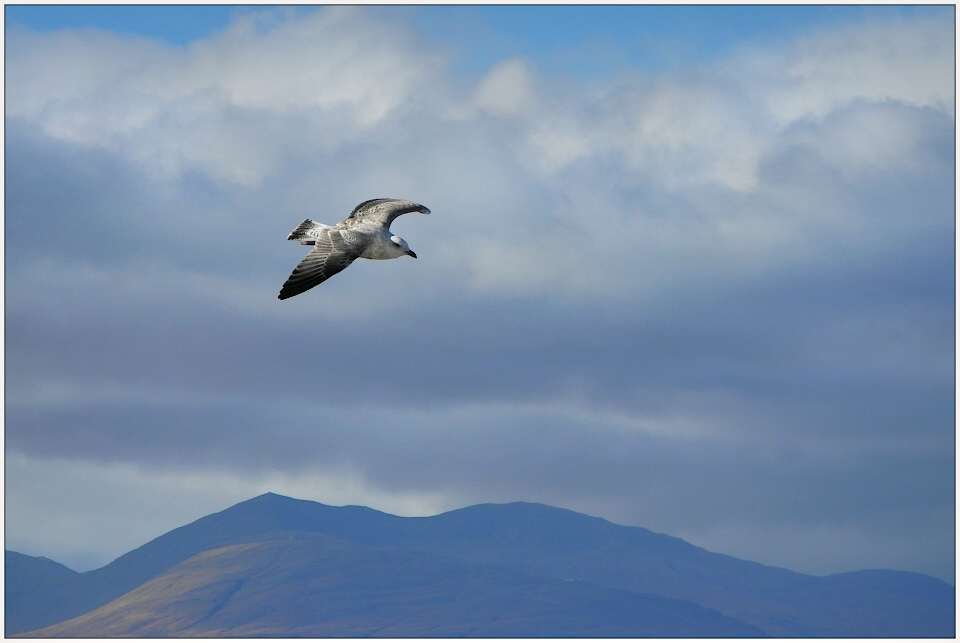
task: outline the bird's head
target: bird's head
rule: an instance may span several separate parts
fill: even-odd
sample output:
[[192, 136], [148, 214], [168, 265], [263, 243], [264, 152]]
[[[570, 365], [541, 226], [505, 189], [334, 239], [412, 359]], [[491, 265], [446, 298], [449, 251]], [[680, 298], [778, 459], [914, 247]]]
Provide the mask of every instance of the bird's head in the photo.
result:
[[406, 241], [399, 237], [394, 235], [395, 236], [391, 236], [391, 240], [399, 249], [402, 253], [410, 256], [417, 259], [417, 256], [409, 247]]

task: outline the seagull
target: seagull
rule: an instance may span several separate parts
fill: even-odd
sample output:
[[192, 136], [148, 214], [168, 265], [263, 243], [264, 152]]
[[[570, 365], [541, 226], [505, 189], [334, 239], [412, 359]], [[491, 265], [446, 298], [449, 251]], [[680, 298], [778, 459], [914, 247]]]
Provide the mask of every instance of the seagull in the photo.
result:
[[365, 201], [356, 206], [348, 217], [333, 227], [306, 219], [288, 235], [287, 240], [301, 240], [302, 245], [315, 246], [296, 267], [281, 289], [278, 298], [282, 300], [302, 293], [318, 285], [347, 267], [357, 258], [382, 260], [397, 258], [405, 255], [417, 257], [402, 238], [391, 234], [389, 227], [398, 216], [410, 212], [429, 214], [430, 210], [423, 205], [400, 199], [380, 198]]

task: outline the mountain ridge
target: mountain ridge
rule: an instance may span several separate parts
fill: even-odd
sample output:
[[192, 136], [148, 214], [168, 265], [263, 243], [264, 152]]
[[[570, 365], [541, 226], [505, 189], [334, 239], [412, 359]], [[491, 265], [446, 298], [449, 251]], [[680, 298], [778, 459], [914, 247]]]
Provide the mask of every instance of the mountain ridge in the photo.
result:
[[[541, 578], [579, 578], [601, 587], [688, 601], [744, 622], [772, 636], [818, 636], [951, 635], [954, 629], [953, 588], [944, 582], [917, 573], [868, 571], [818, 577], [713, 553], [673, 537], [537, 503], [517, 503], [476, 505], [429, 517], [405, 518], [358, 506], [334, 507], [270, 493], [258, 496], [163, 534], [100, 569], [64, 579], [56, 593], [58, 603], [46, 605], [47, 625], [78, 617], [105, 605], [202, 552], [224, 546], [264, 540], [265, 536], [287, 532], [321, 533], [364, 547], [402, 549], [494, 566]], [[10, 613], [8, 605], [7, 634], [27, 632]]]

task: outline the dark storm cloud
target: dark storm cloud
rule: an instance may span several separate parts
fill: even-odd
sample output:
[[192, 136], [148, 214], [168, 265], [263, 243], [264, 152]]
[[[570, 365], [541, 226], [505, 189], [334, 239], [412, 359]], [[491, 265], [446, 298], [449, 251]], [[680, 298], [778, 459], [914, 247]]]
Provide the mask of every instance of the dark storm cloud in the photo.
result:
[[[688, 304], [651, 321], [615, 319], [528, 301], [498, 304], [465, 302], [451, 310], [420, 311], [355, 325], [278, 323], [227, 315], [218, 310], [160, 304], [146, 311], [114, 309], [109, 319], [31, 318], [8, 313], [8, 368], [14, 373], [7, 432], [9, 445], [39, 455], [73, 454], [95, 459], [215, 464], [226, 468], [257, 466], [302, 467], [331, 458], [376, 459], [369, 471], [431, 472], [437, 485], [463, 466], [437, 470], [403, 456], [392, 441], [367, 435], [346, 452], [327, 442], [339, 434], [352, 435], [360, 428], [348, 409], [375, 400], [411, 410], [471, 403], [534, 403], [571, 393], [583, 396], [588, 406], [657, 417], [693, 403], [681, 393], [727, 391], [734, 399], [709, 400], [700, 422], [733, 423], [722, 415], [737, 417], [745, 434], [877, 436], [907, 432], [907, 443], [929, 433], [945, 437], [930, 447], [946, 448], [952, 419], [948, 290], [931, 288], [937, 277], [928, 266], [909, 279], [907, 267], [897, 266], [896, 279], [874, 275], [842, 284], [828, 276], [805, 283], [789, 282], [778, 291], [735, 293], [725, 307]], [[870, 342], [870, 325], [857, 328], [853, 337], [861, 346], [825, 346], [841, 353], [841, 364], [808, 359], [807, 335], [824, 329], [825, 321], [854, 313], [877, 323], [861, 301], [873, 282], [890, 286], [877, 291], [907, 310], [893, 328], [918, 334], [887, 370], [857, 366], [875, 363], [874, 347], [888, 342], [887, 332]], [[120, 387], [120, 398], [105, 406], [74, 401], [56, 414], [30, 404], [19, 407], [16, 383], [28, 387], [32, 377], [79, 383], [81, 396]], [[493, 440], [527, 456], [544, 457], [540, 429], [521, 424]], [[439, 454], [426, 442], [416, 442], [422, 460], [456, 461], [450, 448], [477, 453], [463, 442], [457, 423], [446, 427], [460, 437]], [[181, 403], [133, 405], [123, 402], [123, 385], [158, 395], [184, 395]], [[568, 464], [581, 463], [594, 430], [582, 425]], [[372, 337], [390, 347], [390, 366], [382, 371], [369, 367], [382, 359]], [[400, 423], [387, 430], [414, 439], [418, 428]], [[602, 461], [622, 448], [601, 448], [592, 462]], [[580, 488], [592, 488], [592, 477], [574, 476]], [[871, 306], [889, 309], [891, 304], [875, 296]], [[191, 402], [191, 396], [207, 394], [213, 401]], [[295, 414], [276, 411], [277, 399]], [[569, 436], [550, 440], [572, 443]]]

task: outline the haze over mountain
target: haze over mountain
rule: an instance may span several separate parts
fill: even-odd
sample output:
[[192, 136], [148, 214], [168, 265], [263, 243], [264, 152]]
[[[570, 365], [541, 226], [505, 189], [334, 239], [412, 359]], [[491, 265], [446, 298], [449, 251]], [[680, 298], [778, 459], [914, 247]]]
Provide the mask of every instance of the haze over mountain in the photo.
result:
[[954, 636], [954, 588], [938, 579], [909, 572], [873, 570], [817, 577], [712, 553], [675, 538], [535, 503], [479, 505], [430, 517], [404, 518], [357, 506], [337, 507], [267, 493], [169, 532], [97, 570], [79, 574], [49, 561], [8, 552], [6, 633], [45, 636], [461, 636]]

